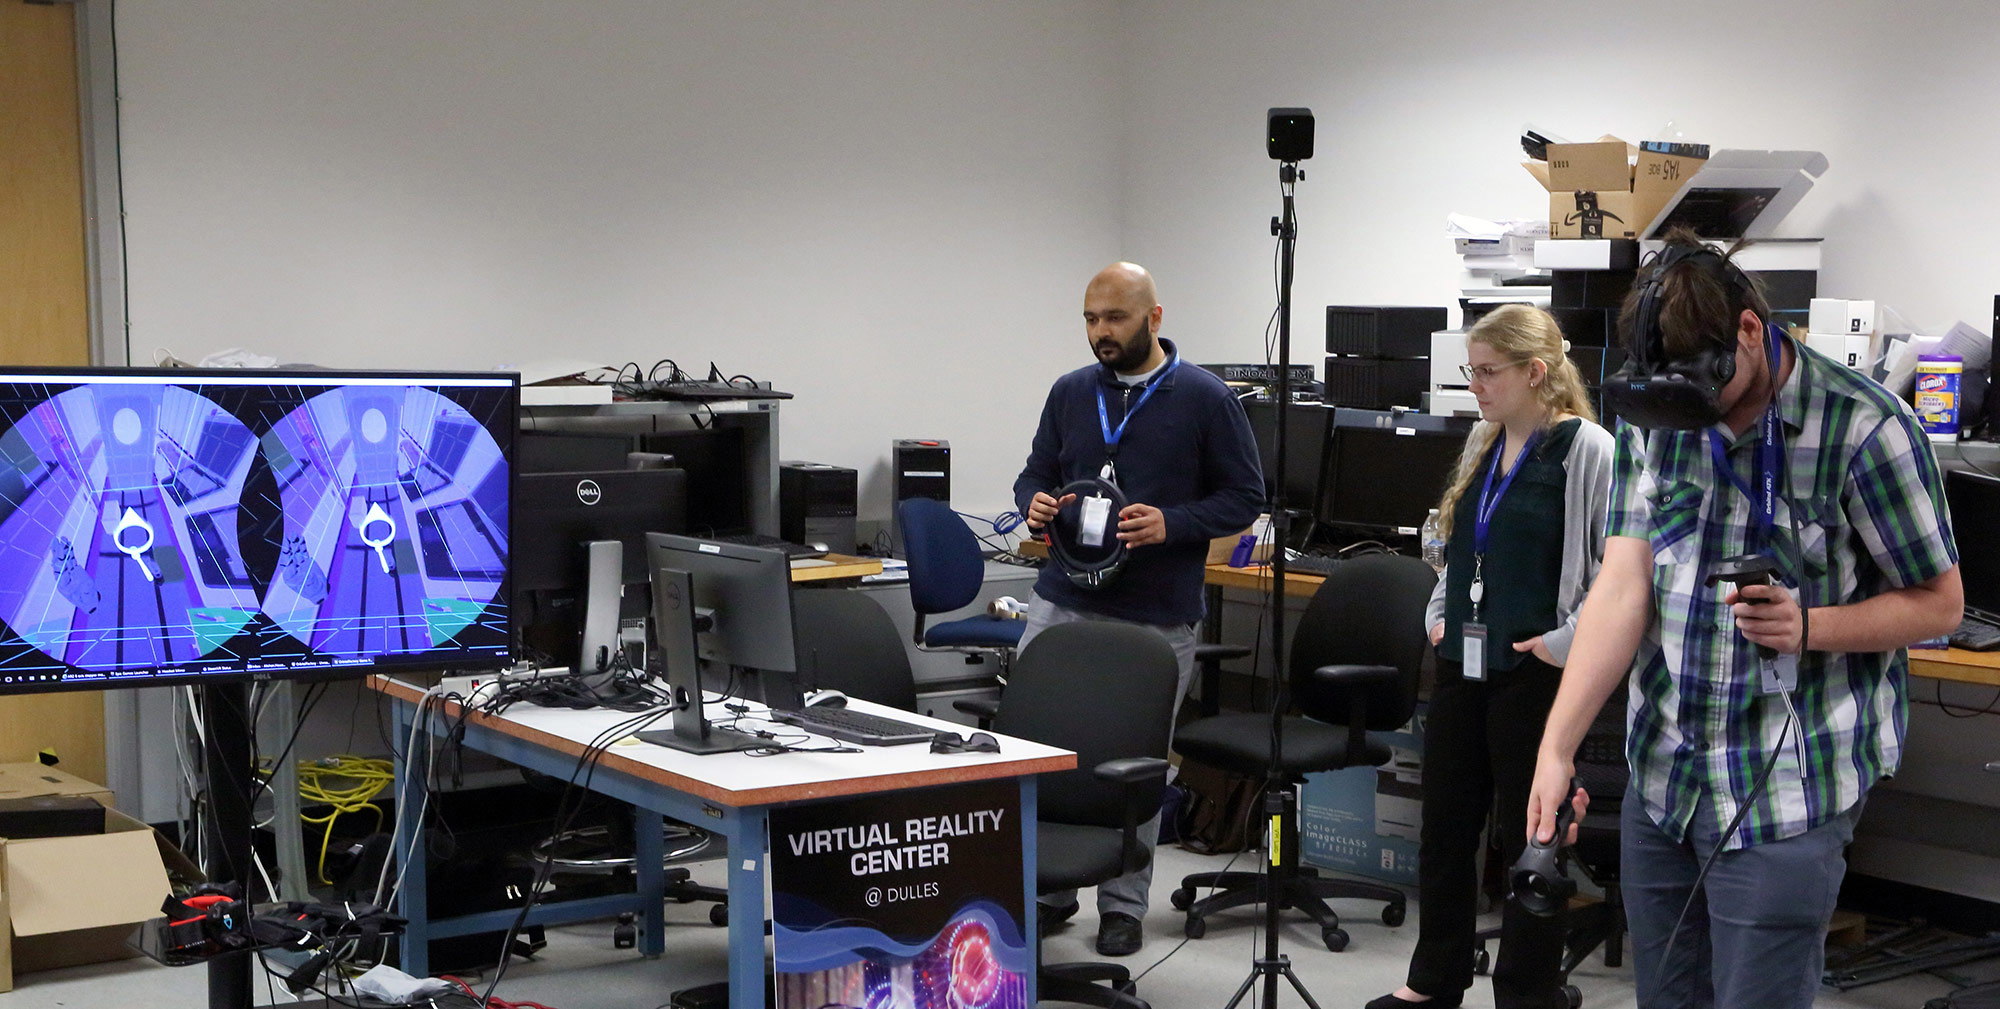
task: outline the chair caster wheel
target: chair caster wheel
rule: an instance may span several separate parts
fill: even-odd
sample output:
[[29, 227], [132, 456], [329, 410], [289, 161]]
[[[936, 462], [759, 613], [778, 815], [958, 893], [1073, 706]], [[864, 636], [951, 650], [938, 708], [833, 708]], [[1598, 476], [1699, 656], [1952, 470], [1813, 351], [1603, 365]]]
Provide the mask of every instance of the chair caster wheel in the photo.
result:
[[1398, 927], [1405, 923], [1406, 917], [1406, 906], [1399, 904], [1390, 904], [1385, 906], [1381, 917], [1384, 924], [1390, 927]]
[[1322, 938], [1328, 950], [1332, 952], [1339, 952], [1345, 949], [1349, 941], [1349, 936], [1345, 931], [1337, 927], [1322, 929]]
[[1569, 1009], [1580, 1009], [1582, 1002], [1581, 992], [1577, 986], [1566, 984], [1560, 989]]
[[712, 925], [719, 927], [728, 925], [728, 904], [718, 903], [711, 907], [708, 916]]
[[1194, 901], [1194, 894], [1191, 888], [1184, 887], [1173, 890], [1170, 896], [1170, 901], [1173, 908], [1178, 911], [1185, 911], [1189, 909]]
[[1484, 976], [1489, 973], [1491, 965], [1491, 956], [1488, 950], [1483, 945], [1475, 952], [1474, 963], [1474, 974]]
[[1206, 927], [1204, 918], [1189, 914], [1184, 924], [1184, 935], [1190, 939], [1198, 939], [1205, 935]]

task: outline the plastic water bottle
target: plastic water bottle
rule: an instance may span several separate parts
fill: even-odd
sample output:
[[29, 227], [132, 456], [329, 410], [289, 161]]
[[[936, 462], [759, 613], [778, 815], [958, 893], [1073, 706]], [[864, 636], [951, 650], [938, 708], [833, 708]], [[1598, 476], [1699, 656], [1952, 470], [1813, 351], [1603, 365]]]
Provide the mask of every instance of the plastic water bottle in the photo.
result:
[[1423, 559], [1436, 570], [1442, 572], [1445, 566], [1445, 543], [1441, 535], [1438, 510], [1434, 508], [1429, 511], [1420, 531]]

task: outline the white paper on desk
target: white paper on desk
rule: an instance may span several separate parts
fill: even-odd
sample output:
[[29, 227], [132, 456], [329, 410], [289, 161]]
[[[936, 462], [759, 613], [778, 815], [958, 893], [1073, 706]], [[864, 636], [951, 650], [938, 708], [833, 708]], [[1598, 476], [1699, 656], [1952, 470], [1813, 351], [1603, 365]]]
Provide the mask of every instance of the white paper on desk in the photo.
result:
[[[1942, 337], [1911, 335], [1903, 342], [1886, 343], [1883, 355], [1884, 369], [1883, 386], [1896, 395], [1907, 398], [1912, 393], [1914, 372], [1919, 355], [1936, 353]], [[1890, 335], [1884, 340], [1893, 340], [1895, 335]]]
[[1959, 320], [1942, 337], [1936, 353], [1957, 355], [1962, 358], [1964, 368], [1968, 370], [1987, 367], [1991, 359], [1992, 342], [1990, 336]]

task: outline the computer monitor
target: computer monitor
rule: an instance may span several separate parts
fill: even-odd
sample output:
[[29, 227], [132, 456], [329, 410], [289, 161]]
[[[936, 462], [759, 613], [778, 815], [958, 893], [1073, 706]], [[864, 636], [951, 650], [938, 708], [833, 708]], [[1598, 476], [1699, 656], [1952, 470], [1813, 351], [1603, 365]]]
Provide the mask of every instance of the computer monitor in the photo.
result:
[[358, 675], [383, 667], [491, 669], [514, 661], [508, 569], [519, 379], [495, 374], [158, 369], [5, 369], [0, 381], [0, 692]]
[[[1286, 442], [1285, 497], [1288, 508], [1303, 509], [1315, 514], [1322, 485], [1322, 472], [1334, 408], [1320, 403], [1295, 403], [1284, 409]], [[1277, 458], [1277, 404], [1269, 401], [1248, 401], [1244, 405], [1258, 447], [1268, 501], [1274, 495], [1278, 473]]]
[[1474, 419], [1402, 412], [1340, 408], [1335, 412], [1324, 488], [1318, 517], [1322, 526], [1338, 532], [1371, 536], [1415, 536], [1429, 510], [1435, 507], [1463, 448]]
[[628, 618], [640, 627], [647, 613], [643, 593], [624, 593], [623, 586], [647, 584], [651, 573], [644, 540], [647, 532], [685, 532], [686, 474], [678, 469], [612, 469], [586, 472], [523, 473], [518, 477], [516, 510], [523, 528], [536, 531], [518, 543], [513, 562], [514, 600], [523, 644], [587, 675], [612, 671], [620, 644], [620, 627]]
[[752, 533], [746, 431], [742, 427], [712, 426], [705, 428], [651, 433], [640, 436], [639, 445], [644, 452], [670, 454], [689, 475], [687, 528], [692, 534], [716, 536]]
[[2000, 479], [1965, 471], [1950, 471], [1945, 474], [1945, 492], [1958, 552], [1965, 607], [1968, 613], [1988, 623], [2000, 623]]
[[693, 752], [720, 752], [765, 745], [764, 739], [710, 726], [701, 711], [703, 680], [700, 660], [769, 672], [794, 674], [797, 664], [789, 559], [780, 551], [653, 532], [646, 537], [653, 581], [656, 646], [678, 709], [672, 730], [640, 732], [642, 740]]

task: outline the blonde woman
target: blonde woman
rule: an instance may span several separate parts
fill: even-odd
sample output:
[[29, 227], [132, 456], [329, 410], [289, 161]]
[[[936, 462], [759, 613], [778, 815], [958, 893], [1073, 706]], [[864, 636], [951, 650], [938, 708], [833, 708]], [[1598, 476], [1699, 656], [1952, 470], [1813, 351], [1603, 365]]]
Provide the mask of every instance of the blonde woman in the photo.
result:
[[[1479, 838], [1489, 810], [1498, 808], [1497, 834], [1510, 865], [1525, 846], [1525, 811], [1542, 728], [1558, 686], [1579, 607], [1600, 564], [1614, 441], [1595, 416], [1556, 322], [1544, 310], [1508, 304], [1481, 318], [1467, 334], [1469, 364], [1463, 367], [1481, 412], [1438, 509], [1446, 541], [1446, 569], [1430, 601], [1424, 625], [1438, 653], [1438, 676], [1428, 710], [1423, 759], [1419, 937], [1404, 987], [1367, 1003], [1367, 1009], [1460, 1006], [1473, 974]], [[1535, 917], [1509, 900], [1493, 983], [1495, 1009], [1561, 1006], [1562, 919]]]

